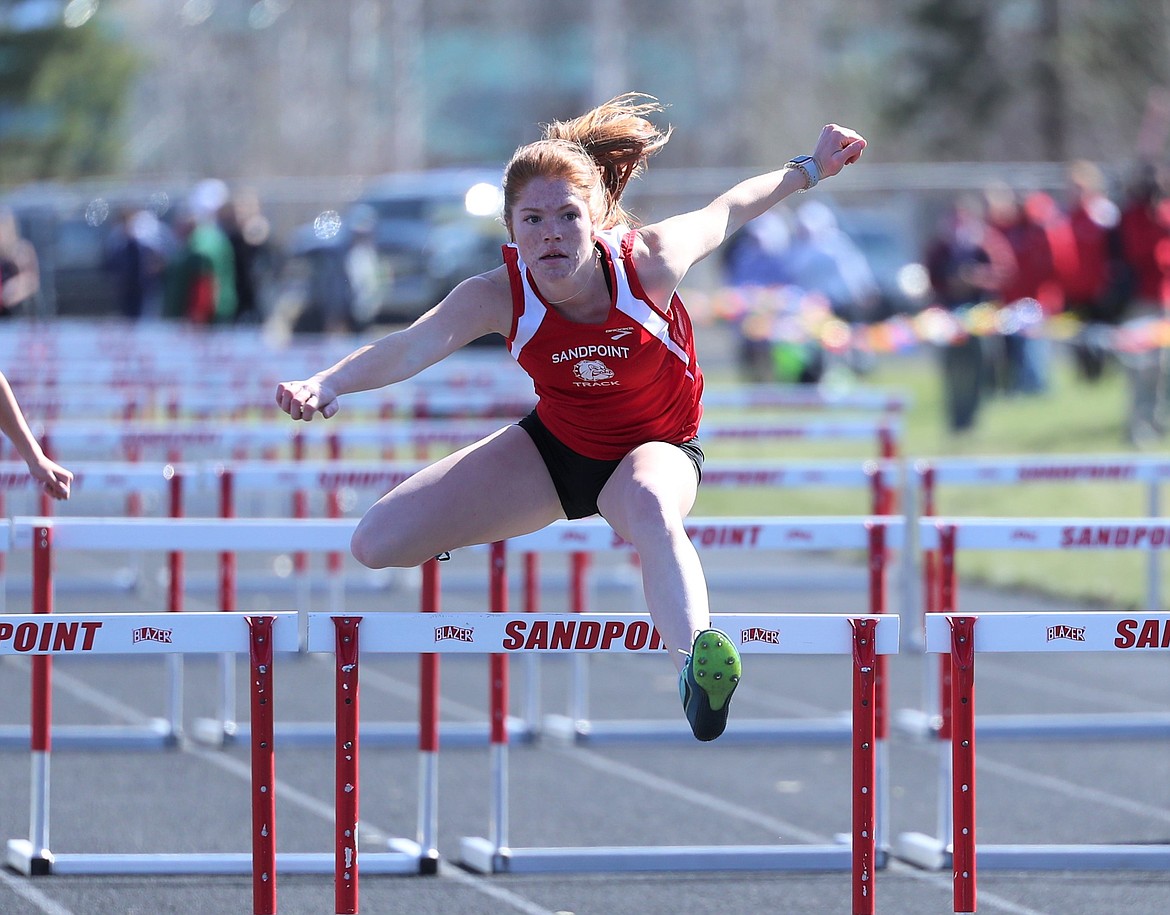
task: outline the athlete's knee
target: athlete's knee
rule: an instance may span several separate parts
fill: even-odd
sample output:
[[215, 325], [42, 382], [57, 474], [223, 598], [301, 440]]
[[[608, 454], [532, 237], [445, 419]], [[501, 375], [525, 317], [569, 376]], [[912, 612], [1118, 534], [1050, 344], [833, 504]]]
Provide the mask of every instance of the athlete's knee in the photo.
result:
[[396, 567], [407, 567], [420, 564], [422, 560], [412, 556], [408, 544], [404, 542], [398, 529], [394, 525], [372, 523], [367, 516], [358, 523], [351, 538], [350, 551], [358, 562], [371, 569], [378, 569]]

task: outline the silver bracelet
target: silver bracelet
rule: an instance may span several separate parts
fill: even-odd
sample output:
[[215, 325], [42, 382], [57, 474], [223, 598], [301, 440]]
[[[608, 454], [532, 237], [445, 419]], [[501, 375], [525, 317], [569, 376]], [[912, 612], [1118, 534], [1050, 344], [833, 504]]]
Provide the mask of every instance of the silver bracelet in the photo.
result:
[[803, 193], [815, 187], [820, 181], [820, 171], [818, 163], [813, 156], [796, 156], [786, 164], [785, 168], [798, 169], [806, 176], [806, 186], [798, 192]]

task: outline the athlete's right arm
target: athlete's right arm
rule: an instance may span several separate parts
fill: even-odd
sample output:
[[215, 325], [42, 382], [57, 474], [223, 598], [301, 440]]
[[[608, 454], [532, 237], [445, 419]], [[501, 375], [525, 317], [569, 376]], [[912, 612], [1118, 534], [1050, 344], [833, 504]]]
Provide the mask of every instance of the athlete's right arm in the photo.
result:
[[318, 415], [328, 420], [339, 410], [338, 398], [345, 394], [375, 389], [408, 379], [479, 337], [493, 333], [505, 335], [510, 331], [512, 312], [510, 289], [506, 269], [502, 268], [465, 280], [435, 306], [408, 327], [391, 333], [354, 351], [329, 368], [305, 380], [284, 382], [277, 385], [276, 403], [294, 419], [309, 421]]

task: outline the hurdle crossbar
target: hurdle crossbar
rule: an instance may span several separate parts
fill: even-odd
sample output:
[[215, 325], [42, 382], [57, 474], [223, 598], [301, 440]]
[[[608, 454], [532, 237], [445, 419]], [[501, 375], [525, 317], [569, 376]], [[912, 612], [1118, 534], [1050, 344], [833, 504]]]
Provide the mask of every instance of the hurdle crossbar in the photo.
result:
[[[714, 615], [712, 624], [727, 632], [745, 652], [851, 655], [854, 666], [854, 735], [853, 828], [850, 844], [800, 847], [768, 846], [528, 849], [511, 846], [507, 836], [506, 677], [501, 676], [510, 655], [527, 652], [655, 652], [663, 649], [649, 616], [642, 614], [526, 614], [518, 617], [495, 611], [486, 613], [384, 614], [343, 617], [310, 613], [308, 651], [335, 652], [338, 669], [349, 668], [356, 674], [345, 682], [344, 691], [356, 704], [358, 644], [362, 653], [486, 653], [492, 656], [493, 798], [489, 838], [463, 838], [461, 845], [462, 864], [484, 873], [509, 872], [740, 870], [751, 867], [797, 870], [852, 870], [855, 913], [872, 913], [874, 869], [879, 865], [875, 840], [875, 706], [876, 658], [898, 651], [898, 621], [896, 617], [778, 614]], [[525, 637], [536, 626], [574, 635], [561, 640], [533, 642]], [[351, 730], [338, 730], [339, 745], [354, 739]], [[345, 824], [356, 816], [356, 809], [345, 812]], [[759, 638], [755, 635], [766, 630], [776, 637]], [[350, 638], [343, 651], [338, 641]], [[357, 872], [352, 874], [356, 892]]]
[[[943, 486], [996, 486], [1093, 483], [1140, 484], [1145, 486], [1147, 517], [1161, 516], [1160, 486], [1170, 481], [1170, 460], [1126, 455], [1097, 455], [1081, 457], [1031, 457], [953, 458], [921, 460], [914, 463], [907, 486], [916, 484], [923, 517], [935, 516], [939, 489]], [[924, 612], [936, 612], [938, 598], [936, 577], [937, 551], [923, 553]], [[1161, 569], [1157, 553], [1151, 553], [1147, 565], [1147, 607], [1161, 606]]]
[[[953, 613], [958, 611], [959, 582], [957, 568], [958, 550], [1069, 551], [1081, 552], [1131, 550], [1148, 550], [1154, 559], [1170, 548], [1170, 522], [1162, 518], [970, 518], [928, 517], [919, 520], [919, 541], [922, 550], [937, 553], [938, 561], [938, 612]], [[981, 738], [996, 738], [1155, 738], [1170, 737], [1170, 712], [1108, 715], [1066, 714], [981, 716], [978, 722]], [[929, 696], [924, 710], [901, 710], [897, 718], [900, 727], [919, 734], [937, 734], [949, 703], [949, 669], [944, 658], [940, 663], [937, 680], [937, 715], [929, 712]]]
[[[887, 543], [900, 541], [903, 519], [892, 516], [790, 518], [752, 517], [688, 519], [684, 528], [699, 551], [817, 551], [854, 550], [868, 554], [869, 612], [879, 614], [886, 612]], [[693, 739], [684, 721], [604, 721], [590, 718], [586, 706], [584, 685], [579, 681], [573, 692], [573, 707], [567, 716], [545, 715], [544, 731], [560, 738], [591, 743], [662, 741], [688, 742]], [[633, 548], [601, 520], [557, 522], [541, 531], [507, 540], [508, 551], [590, 553]], [[830, 718], [737, 720], [735, 727], [721, 738], [729, 742], [752, 742], [777, 740], [818, 742], [848, 739], [851, 732], [848, 712]], [[887, 734], [884, 696], [885, 684], [884, 669], [879, 684], [879, 741], [884, 743]], [[579, 678], [584, 678], [583, 660], [574, 669]]]
[[1170, 613], [1144, 612], [1073, 612], [1051, 611], [1039, 613], [934, 614], [926, 620], [926, 651], [948, 658], [953, 676], [950, 746], [954, 780], [950, 794], [953, 826], [950, 836], [928, 837], [910, 833], [902, 845], [916, 864], [923, 850], [933, 848], [935, 857], [950, 857], [954, 872], [954, 910], [961, 913], [976, 912], [977, 868], [1017, 870], [1074, 870], [1097, 869], [1170, 870], [1170, 844], [979, 845], [976, 830], [976, 736], [981, 733], [974, 713], [976, 701], [975, 676], [976, 656], [984, 652], [1170, 652]]

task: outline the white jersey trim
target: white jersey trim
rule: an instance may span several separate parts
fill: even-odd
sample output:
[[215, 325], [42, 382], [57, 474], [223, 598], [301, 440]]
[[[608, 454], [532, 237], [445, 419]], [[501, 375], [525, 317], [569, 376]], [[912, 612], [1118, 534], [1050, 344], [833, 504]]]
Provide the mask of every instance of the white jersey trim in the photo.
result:
[[[687, 367], [687, 374], [693, 379], [688, 354], [671, 338], [669, 322], [646, 302], [634, 295], [620, 251], [621, 240], [628, 231], [628, 227], [620, 226], [597, 234], [596, 238], [606, 245], [615, 271], [617, 282], [616, 309], [638, 323], [645, 331], [658, 340]], [[544, 319], [547, 310], [529, 282], [526, 266], [517, 249], [517, 265], [524, 294], [524, 306], [517, 322], [516, 333], [509, 346], [510, 355], [518, 362], [525, 344], [535, 335]]]

